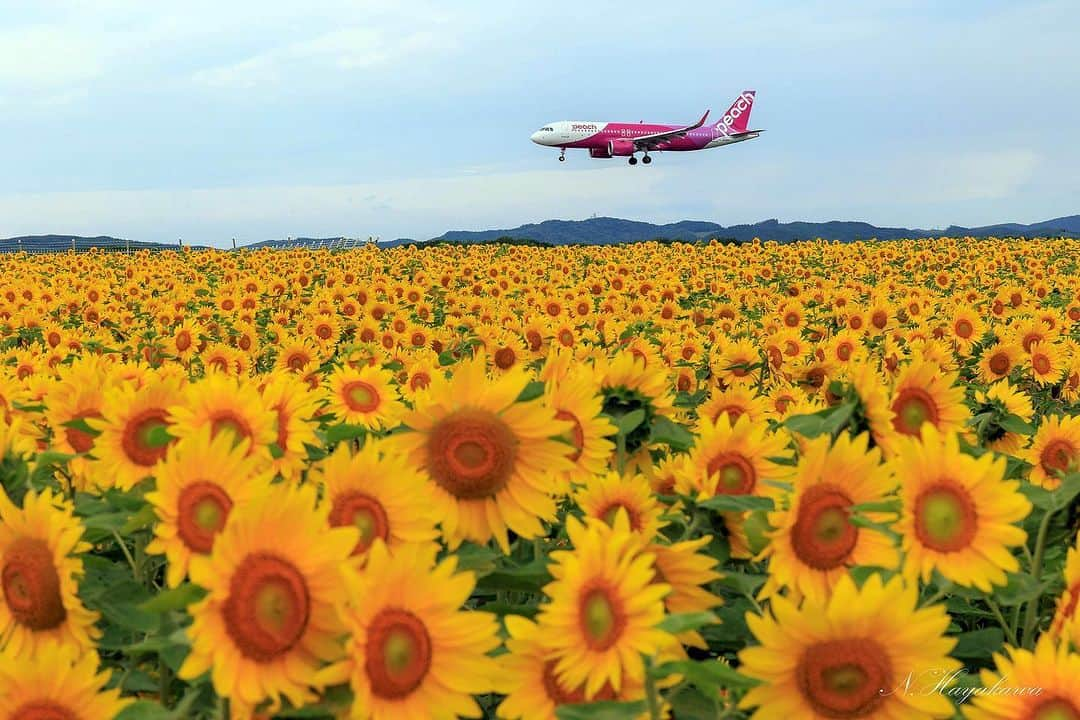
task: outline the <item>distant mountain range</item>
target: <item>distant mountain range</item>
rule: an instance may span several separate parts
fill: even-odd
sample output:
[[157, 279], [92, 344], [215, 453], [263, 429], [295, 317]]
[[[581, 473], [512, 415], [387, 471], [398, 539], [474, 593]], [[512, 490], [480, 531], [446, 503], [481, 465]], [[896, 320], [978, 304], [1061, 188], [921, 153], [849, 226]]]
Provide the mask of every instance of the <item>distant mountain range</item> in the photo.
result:
[[[1063, 236], [1080, 237], [1080, 214], [1030, 224], [1008, 223], [976, 227], [950, 226], [944, 229], [920, 229], [876, 226], [865, 222], [839, 221], [782, 223], [775, 219], [749, 224], [723, 226], [713, 222], [688, 220], [667, 224], [657, 224], [607, 217], [599, 217], [582, 220], [552, 220], [505, 229], [474, 231], [454, 230], [425, 242], [489, 242], [506, 238], [552, 245], [584, 244], [603, 245], [659, 239], [666, 240], [698, 241], [713, 239], [746, 243], [754, 238], [783, 242], [820, 238], [845, 242], [874, 239], [881, 240], [946, 236], [963, 237], [1030, 237]], [[99, 248], [108, 250], [137, 249], [175, 249], [178, 245], [120, 239], [108, 236], [86, 237], [63, 235], [37, 235], [0, 239], [0, 253], [24, 250], [31, 252], [71, 250], [73, 239], [77, 250]], [[296, 247], [349, 248], [364, 241], [340, 238], [321, 238], [299, 237], [286, 240], [269, 240], [246, 245], [245, 249]], [[401, 238], [396, 240], [378, 243], [380, 247], [390, 247], [419, 241]], [[191, 246], [200, 250], [205, 246]]]

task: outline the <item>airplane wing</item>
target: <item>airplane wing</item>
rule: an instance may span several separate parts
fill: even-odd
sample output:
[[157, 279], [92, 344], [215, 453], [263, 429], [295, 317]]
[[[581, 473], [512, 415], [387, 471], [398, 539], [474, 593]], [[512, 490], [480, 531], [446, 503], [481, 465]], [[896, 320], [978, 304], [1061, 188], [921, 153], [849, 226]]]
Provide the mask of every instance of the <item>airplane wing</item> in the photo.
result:
[[703, 126], [709, 114], [708, 109], [701, 118], [694, 124], [687, 126], [648, 135], [632, 138], [636, 149], [641, 150], [650, 150], [654, 149], [661, 144], [676, 137], [683, 137], [688, 133]]

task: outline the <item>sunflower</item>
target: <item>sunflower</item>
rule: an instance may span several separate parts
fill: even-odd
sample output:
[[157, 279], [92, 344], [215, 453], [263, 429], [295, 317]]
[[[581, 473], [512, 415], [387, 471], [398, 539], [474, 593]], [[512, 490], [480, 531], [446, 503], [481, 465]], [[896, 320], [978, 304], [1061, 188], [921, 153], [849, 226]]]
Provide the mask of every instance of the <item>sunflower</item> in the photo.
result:
[[374, 365], [353, 368], [347, 366], [337, 369], [327, 379], [329, 402], [327, 408], [342, 422], [361, 425], [369, 429], [379, 431], [396, 425], [404, 408], [400, 401], [400, 395], [393, 381], [393, 373]]
[[247, 454], [246, 442], [240, 446], [234, 445], [231, 438], [223, 433], [211, 438], [210, 428], [205, 426], [169, 448], [165, 458], [155, 469], [156, 489], [146, 495], [147, 501], [154, 507], [158, 520], [154, 527], [155, 539], [145, 547], [148, 553], [165, 555], [167, 559], [166, 580], [170, 587], [177, 587], [187, 574], [193, 557], [209, 555], [217, 537], [234, 507], [246, 504], [268, 487], [271, 475], [261, 470], [260, 460]]
[[744, 708], [758, 707], [751, 717], [815, 719], [838, 718], [951, 718], [955, 712], [952, 703], [939, 692], [904, 692], [905, 682], [923, 672], [950, 674], [960, 668], [960, 663], [947, 656], [957, 641], [944, 635], [951, 621], [942, 604], [918, 608], [918, 588], [897, 576], [885, 584], [879, 575], [872, 575], [859, 590], [847, 574], [840, 577], [829, 599], [806, 599], [800, 607], [781, 595], [772, 597], [768, 615], [747, 614], [749, 628], [760, 644], [740, 651], [740, 672], [763, 682], [746, 693], [739, 705]]
[[[706, 535], [698, 538], [669, 544], [652, 543], [645, 549], [654, 555], [654, 582], [668, 584], [672, 590], [664, 599], [664, 607], [669, 614], [705, 612], [723, 604], [723, 599], [703, 587], [721, 578], [721, 574], [716, 571], [717, 559], [702, 551], [712, 540], [712, 536]], [[679, 639], [683, 644], [703, 649], [708, 646], [697, 630], [680, 634]]]
[[470, 572], [455, 572], [458, 558], [451, 556], [434, 566], [434, 552], [414, 544], [400, 546], [392, 555], [378, 539], [371, 547], [363, 574], [349, 580], [349, 596], [359, 600], [344, 607], [342, 616], [351, 634], [346, 644], [347, 660], [325, 670], [322, 675], [330, 682], [348, 679], [355, 697], [348, 717], [358, 720], [390, 720], [398, 718], [431, 718], [435, 720], [452, 720], [459, 717], [479, 717], [484, 713], [472, 696], [492, 691], [497, 667], [487, 654], [499, 645], [497, 620], [492, 614], [462, 608], [475, 586], [475, 575]]
[[[1026, 393], [1010, 384], [1007, 379], [992, 384], [986, 391], [977, 391], [975, 397], [977, 404], [976, 415], [986, 412], [1004, 415], [1015, 415], [1025, 422], [1030, 422], [1035, 414], [1030, 397]], [[992, 450], [1005, 454], [1017, 454], [1025, 437], [1018, 433], [1009, 431], [995, 424], [986, 433], [986, 446]]]
[[344, 652], [337, 639], [344, 633], [336, 609], [346, 598], [343, 585], [350, 570], [346, 561], [359, 536], [355, 528], [329, 528], [326, 509], [317, 509], [314, 487], [281, 484], [269, 487], [245, 504], [234, 507], [228, 522], [216, 536], [208, 559], [190, 566], [191, 581], [207, 590], [209, 595], [188, 609], [194, 621], [188, 631], [193, 647], [177, 674], [189, 681], [209, 671], [216, 693], [251, 706], [269, 698], [275, 708], [283, 695], [297, 708], [315, 699], [310, 689], [323, 662], [338, 660]]
[[212, 373], [199, 381], [188, 385], [180, 401], [169, 408], [171, 425], [170, 433], [179, 438], [191, 436], [201, 427], [209, 427], [213, 436], [226, 433], [237, 446], [247, 440], [245, 447], [248, 455], [262, 456], [269, 464], [270, 456], [269, 445], [276, 441], [275, 425], [276, 413], [267, 408], [256, 386], [250, 381], [241, 380], [227, 375]]
[[[889, 405], [893, 414], [892, 427], [896, 435], [918, 437], [922, 426], [930, 425], [941, 432], [961, 431], [970, 413], [964, 403], [964, 388], [955, 384], [958, 374], [945, 372], [935, 363], [928, 361], [915, 361], [901, 370], [896, 380]], [[895, 445], [899, 438], [885, 436], [882, 443], [889, 447]]]
[[1071, 652], [1067, 644], [1057, 645], [1049, 636], [1042, 636], [1033, 651], [1009, 647], [1006, 653], [994, 653], [996, 672], [985, 668], [980, 675], [983, 688], [1000, 692], [981, 692], [975, 690], [970, 704], [964, 707], [964, 717], [970, 720], [1070, 720], [1080, 717], [1080, 683], [1076, 682], [1080, 674], [1080, 654]]
[[[46, 395], [46, 419], [54, 434], [53, 445], [62, 453], [77, 455], [93, 454], [95, 436], [79, 425], [88, 418], [102, 418], [102, 410], [109, 368], [95, 355], [77, 360], [69, 366], [61, 366], [58, 379], [50, 385]], [[91, 461], [84, 457], [74, 457], [69, 462], [69, 472], [78, 489], [85, 489], [87, 481], [87, 465]]]
[[574, 495], [574, 501], [588, 518], [595, 518], [611, 524], [620, 509], [626, 512], [632, 532], [638, 533], [647, 540], [652, 540], [666, 523], [659, 518], [666, 510], [654, 494], [647, 478], [639, 474], [621, 476], [615, 471], [596, 476], [578, 488]]
[[571, 482], [584, 482], [589, 478], [604, 472], [608, 465], [615, 445], [607, 438], [616, 434], [617, 429], [602, 413], [602, 399], [599, 393], [599, 385], [592, 371], [586, 367], [578, 366], [559, 379], [548, 383], [548, 403], [555, 412], [556, 419], [572, 423], [568, 436], [573, 449], [568, 459], [574, 465], [566, 475]]
[[775, 461], [790, 456], [786, 438], [780, 434], [770, 432], [764, 422], [752, 422], [749, 417], [743, 416], [733, 423], [727, 414], [721, 414], [715, 422], [705, 421], [698, 427], [699, 435], [682, 470], [690, 475], [690, 483], [699, 497], [710, 497], [720, 494], [740, 495], [744, 494], [773, 495], [778, 493], [777, 487], [768, 485], [770, 481], [781, 480], [789, 474], [789, 469]]
[[[497, 690], [506, 696], [496, 711], [497, 717], [509, 720], [550, 720], [556, 716], [556, 707], [566, 704], [578, 704], [586, 702], [583, 683], [573, 688], [566, 687], [555, 674], [556, 661], [544, 644], [543, 628], [532, 621], [522, 617], [510, 615], [504, 621], [509, 637], [506, 642], [508, 652], [498, 657], [499, 669]], [[593, 696], [592, 701], [631, 701], [643, 697], [643, 686], [625, 683], [618, 695], [607, 684]]]
[[168, 339], [166, 340], [165, 351], [183, 363], [189, 362], [196, 352], [200, 341], [201, 328], [193, 321], [188, 319], [170, 330]]
[[1021, 456], [1033, 466], [1028, 479], [1033, 483], [1050, 490], [1056, 489], [1061, 483], [1060, 474], [1075, 471], [1080, 465], [1080, 416], [1067, 416], [1047, 415], [1032, 439], [1030, 447]]
[[[800, 458], [793, 481], [794, 491], [787, 509], [770, 513], [769, 525], [776, 529], [769, 533], [770, 542], [761, 557], [770, 559], [768, 580], [762, 591], [763, 598], [782, 587], [791, 587], [813, 602], [823, 602], [852, 566], [875, 566], [891, 570], [899, 567], [899, 555], [891, 538], [877, 531], [856, 526], [850, 519], [856, 505], [886, 501], [896, 485], [889, 468], [881, 463], [881, 451], [877, 448], [869, 448], [868, 434], [853, 437], [843, 433], [832, 445], [828, 434], [807, 441]], [[886, 522], [892, 517], [885, 513], [864, 513], [867, 518], [876, 522]]]
[[1049, 633], [1056, 638], [1071, 641], [1075, 646], [1080, 647], [1080, 615], [1076, 612], [1080, 602], [1080, 540], [1068, 549], [1064, 570], [1065, 588], [1058, 600]]
[[283, 338], [276, 362], [276, 368], [305, 375], [320, 364], [320, 350], [309, 340], [305, 338]]
[[591, 518], [583, 524], [571, 515], [566, 522], [566, 530], [574, 549], [551, 552], [549, 570], [555, 579], [543, 589], [551, 601], [542, 607], [537, 619], [543, 633], [543, 641], [556, 660], [555, 675], [563, 687], [584, 687], [585, 699], [594, 700], [606, 685], [618, 694], [627, 685], [638, 685], [644, 682], [643, 655], [650, 655], [671, 644], [672, 637], [655, 626], [664, 618], [663, 598], [670, 592], [670, 585], [653, 582], [655, 573], [654, 555], [644, 551], [644, 541], [631, 530], [626, 512], [617, 512], [613, 525]]
[[747, 338], [742, 338], [725, 344], [711, 361], [712, 374], [719, 379], [725, 387], [736, 385], [752, 385], [757, 381], [762, 360], [759, 348], [753, 341]]
[[0, 488], [0, 581], [3, 591], [0, 601], [0, 637], [5, 640], [5, 650], [23, 658], [31, 658], [48, 643], [62, 644], [80, 654], [93, 647], [93, 639], [101, 633], [93, 626], [99, 615], [85, 608], [78, 596], [78, 579], [83, 573], [83, 561], [75, 555], [89, 550], [90, 546], [82, 541], [83, 526], [75, 516], [71, 503], [47, 489], [39, 493], [31, 491], [24, 496], [22, 509], [16, 507]]
[[982, 353], [978, 362], [978, 368], [979, 378], [986, 383], [991, 383], [1001, 379], [1007, 378], [1020, 361], [1022, 355], [1022, 351], [1019, 345], [1011, 343], [997, 343], [986, 348]]
[[84, 419], [90, 427], [100, 433], [94, 440], [94, 456], [98, 459], [90, 471], [95, 483], [103, 487], [116, 487], [122, 490], [130, 489], [152, 473], [154, 465], [166, 455], [166, 444], [160, 441], [155, 434], [169, 429], [169, 410], [182, 396], [180, 381], [174, 379], [151, 375], [140, 389], [129, 384], [110, 387], [105, 394], [101, 418], [88, 417]]
[[903, 513], [897, 526], [903, 537], [902, 546], [906, 556], [904, 570], [906, 577], [927, 581], [935, 569], [944, 577], [960, 585], [991, 592], [992, 585], [1005, 584], [1007, 572], [1015, 572], [1020, 566], [1008, 549], [1026, 543], [1026, 532], [1015, 524], [1027, 516], [1032, 505], [1019, 491], [1019, 482], [1004, 480], [1006, 458], [987, 453], [978, 458], [961, 453], [956, 434], [942, 435], [928, 422], [922, 427], [921, 442], [906, 440], [893, 463], [895, 474], [900, 478]]
[[965, 356], [969, 355], [973, 345], [979, 341], [985, 329], [985, 324], [980, 315], [970, 307], [959, 307], [953, 313], [948, 326], [948, 334], [959, 353]]
[[1029, 355], [1027, 361], [1030, 366], [1034, 378], [1040, 385], [1052, 385], [1059, 381], [1065, 370], [1065, 365], [1059, 348], [1056, 344], [1048, 342], [1035, 342], [1030, 345]]
[[313, 419], [318, 412], [321, 400], [320, 393], [311, 391], [305, 382], [292, 374], [279, 371], [267, 377], [262, 388], [263, 403], [276, 415], [276, 435], [273, 452], [273, 470], [286, 479], [297, 479], [305, 464], [307, 456], [306, 445], [318, 446]]
[[430, 489], [424, 477], [399, 456], [387, 453], [384, 441], [369, 439], [355, 455], [347, 444], [342, 444], [316, 468], [324, 489], [324, 501], [330, 505], [328, 520], [332, 526], [352, 525], [359, 529], [360, 536], [353, 550], [354, 556], [367, 553], [375, 539], [382, 540], [393, 553], [402, 545], [412, 543], [433, 545], [439, 535], [431, 512]]
[[617, 418], [638, 410], [644, 411], [645, 419], [626, 439], [627, 450], [632, 453], [642, 447], [648, 439], [649, 429], [654, 417], [673, 415], [673, 396], [667, 380], [667, 370], [657, 358], [650, 358], [639, 342], [635, 344], [633, 349], [621, 351], [612, 358], [602, 357], [597, 360], [596, 367], [604, 400], [603, 408], [606, 414]]
[[772, 406], [769, 397], [759, 395], [751, 388], [743, 386], [735, 386], [725, 389], [713, 386], [707, 399], [696, 409], [700, 424], [710, 421], [715, 423], [721, 416], [727, 416], [732, 423], [745, 415], [753, 422], [763, 421], [770, 416]]
[[493, 379], [487, 377], [482, 357], [460, 363], [451, 379], [436, 375], [428, 391], [416, 397], [413, 410], [404, 415], [404, 423], [414, 431], [390, 436], [394, 448], [403, 452], [432, 480], [432, 500], [446, 540], [453, 549], [466, 539], [484, 544], [493, 537], [505, 551], [509, 546], [507, 528], [524, 537], [535, 537], [544, 531], [540, 521], [555, 518], [555, 504], [551, 493], [556, 490], [558, 474], [573, 469], [568, 457], [573, 448], [555, 438], [571, 430], [570, 424], [556, 419], [555, 412], [539, 398], [524, 403], [516, 400], [531, 378], [522, 370], [515, 370]]
[[0, 718], [7, 720], [112, 720], [133, 700], [120, 697], [120, 688], [104, 689], [109, 680], [109, 673], [97, 673], [99, 659], [96, 652], [90, 651], [79, 654], [71, 646], [52, 644], [42, 646], [34, 662], [27, 662], [27, 657], [9, 652], [0, 653]]

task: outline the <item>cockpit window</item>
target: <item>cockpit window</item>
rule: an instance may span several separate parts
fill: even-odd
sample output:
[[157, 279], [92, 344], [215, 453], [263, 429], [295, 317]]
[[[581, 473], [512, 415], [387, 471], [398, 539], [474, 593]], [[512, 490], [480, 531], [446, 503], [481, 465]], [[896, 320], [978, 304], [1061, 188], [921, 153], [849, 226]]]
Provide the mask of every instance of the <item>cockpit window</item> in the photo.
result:
[[553, 127], [545, 127], [541, 128], [541, 131], [544, 131], [553, 132]]

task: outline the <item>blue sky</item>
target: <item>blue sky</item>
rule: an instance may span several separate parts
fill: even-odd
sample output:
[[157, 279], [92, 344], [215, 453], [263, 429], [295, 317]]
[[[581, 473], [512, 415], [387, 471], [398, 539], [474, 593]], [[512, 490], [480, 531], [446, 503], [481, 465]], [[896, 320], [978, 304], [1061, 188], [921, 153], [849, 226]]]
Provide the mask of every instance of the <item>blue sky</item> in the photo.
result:
[[[1080, 112], [1079, 4], [1072, 0], [1040, 2], [709, 2], [680, 5], [629, 2], [460, 2], [201, 0], [167, 4], [137, 0], [0, 0], [0, 237], [32, 233], [109, 234], [140, 239], [229, 244], [298, 234], [428, 238], [449, 229], [505, 227], [547, 219], [611, 215], [660, 222], [691, 218], [730, 224], [774, 217], [784, 220], [854, 219], [917, 227], [1037, 220], [1080, 212], [1080, 145], [1075, 139]], [[758, 90], [751, 125], [768, 129], [761, 139], [716, 151], [660, 155], [650, 167], [590, 159], [579, 150], [558, 164], [555, 151], [530, 144], [530, 132], [557, 119], [693, 122], [707, 106], [719, 114], [744, 87]]]

